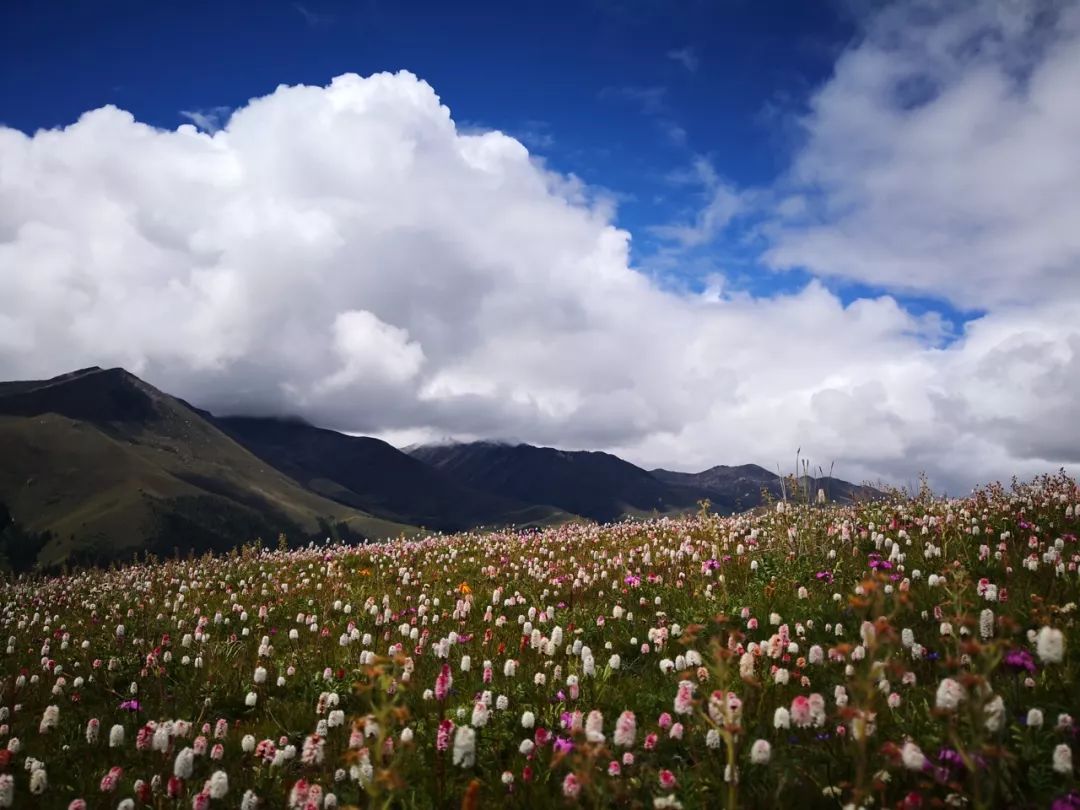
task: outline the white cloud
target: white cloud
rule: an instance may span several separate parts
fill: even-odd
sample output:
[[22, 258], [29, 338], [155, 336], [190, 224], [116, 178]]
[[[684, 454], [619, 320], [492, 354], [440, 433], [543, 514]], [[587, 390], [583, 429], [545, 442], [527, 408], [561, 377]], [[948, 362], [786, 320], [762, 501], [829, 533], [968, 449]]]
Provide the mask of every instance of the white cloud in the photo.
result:
[[769, 261], [776, 267], [805, 266], [817, 273], [945, 297], [964, 309], [999, 306], [1007, 302], [1080, 296], [1080, 162], [1076, 156], [1080, 125], [1080, 8], [1071, 3], [897, 3], [868, 22], [864, 38], [838, 60], [833, 78], [815, 94], [803, 123], [806, 140], [789, 177], [792, 215], [776, 229]]
[[[339, 429], [396, 436], [507, 436], [564, 446], [612, 448], [641, 463], [686, 469], [747, 461], [790, 463], [795, 447], [842, 475], [909, 480], [922, 469], [950, 488], [1080, 460], [1080, 449], [1061, 427], [1080, 395], [1080, 305], [1070, 286], [1032, 262], [1017, 265], [1005, 286], [1030, 286], [1022, 306], [995, 306], [944, 349], [935, 317], [913, 315], [887, 295], [844, 305], [818, 282], [789, 295], [758, 299], [714, 285], [702, 296], [664, 289], [629, 266], [629, 234], [613, 225], [611, 205], [573, 179], [545, 170], [519, 141], [497, 132], [462, 134], [427, 83], [404, 73], [339, 77], [326, 87], [283, 87], [234, 111], [225, 127], [211, 135], [186, 124], [175, 131], [156, 130], [111, 107], [94, 110], [65, 129], [26, 134], [0, 129], [0, 379], [35, 377], [91, 364], [121, 364], [199, 405], [221, 412], [291, 412]], [[1068, 261], [1070, 234], [1049, 229], [1040, 250]], [[958, 126], [974, 143], [952, 155], [977, 155], [982, 130]], [[802, 232], [785, 226], [776, 244], [788, 252]], [[983, 234], [967, 234], [973, 253], [990, 253]], [[936, 291], [960, 284], [942, 269]], [[963, 285], [991, 287], [987, 277]], [[1059, 188], [1065, 207], [1077, 201]], [[832, 258], [842, 272], [847, 253]]]
[[682, 48], [669, 50], [666, 55], [670, 59], [678, 63], [691, 73], [696, 73], [700, 64], [700, 58], [695, 48], [689, 46]]

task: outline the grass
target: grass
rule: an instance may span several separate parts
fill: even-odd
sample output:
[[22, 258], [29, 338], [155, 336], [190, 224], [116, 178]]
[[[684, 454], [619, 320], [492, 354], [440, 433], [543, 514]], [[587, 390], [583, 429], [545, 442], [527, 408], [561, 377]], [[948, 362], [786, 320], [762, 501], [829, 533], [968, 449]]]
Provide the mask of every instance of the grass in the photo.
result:
[[[0, 665], [0, 806], [10, 789], [15, 806], [112, 808], [128, 797], [139, 807], [285, 807], [781, 807], [1080, 807], [1071, 759], [1078, 740], [1077, 625], [1080, 489], [1061, 474], [1011, 489], [990, 486], [961, 501], [905, 496], [847, 506], [788, 505], [729, 517], [702, 514], [599, 526], [567, 525], [534, 532], [471, 533], [363, 546], [271, 551], [250, 546], [227, 555], [163, 561], [55, 578], [22, 578], [4, 585], [0, 623], [8, 642]], [[110, 746], [114, 726], [124, 738]]]

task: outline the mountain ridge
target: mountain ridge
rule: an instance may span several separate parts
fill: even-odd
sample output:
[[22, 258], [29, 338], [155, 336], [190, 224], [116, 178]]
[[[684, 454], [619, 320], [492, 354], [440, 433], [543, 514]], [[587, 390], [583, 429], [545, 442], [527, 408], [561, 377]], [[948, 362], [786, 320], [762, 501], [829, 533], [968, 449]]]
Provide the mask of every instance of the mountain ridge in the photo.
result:
[[[260, 537], [269, 541], [282, 532], [297, 542], [329, 535], [351, 540], [380, 539], [427, 530], [450, 532], [500, 526], [534, 527], [581, 519], [605, 522], [631, 517], [696, 511], [704, 499], [720, 514], [751, 508], [784, 493], [780, 477], [757, 465], [715, 466], [697, 473], [644, 469], [605, 451], [566, 450], [506, 440], [450, 441], [398, 449], [379, 439], [347, 434], [313, 425], [297, 417], [218, 416], [162, 391], [124, 369], [92, 366], [45, 380], [0, 382], [0, 509], [18, 531], [0, 526], [0, 555], [54, 567], [65, 562], [102, 562], [139, 552], [223, 550]], [[804, 480], [804, 492], [825, 488], [836, 501], [875, 496], [877, 491], [834, 479]], [[17, 551], [4, 543], [5, 534], [23, 538]], [[37, 543], [33, 554], [24, 546]]]

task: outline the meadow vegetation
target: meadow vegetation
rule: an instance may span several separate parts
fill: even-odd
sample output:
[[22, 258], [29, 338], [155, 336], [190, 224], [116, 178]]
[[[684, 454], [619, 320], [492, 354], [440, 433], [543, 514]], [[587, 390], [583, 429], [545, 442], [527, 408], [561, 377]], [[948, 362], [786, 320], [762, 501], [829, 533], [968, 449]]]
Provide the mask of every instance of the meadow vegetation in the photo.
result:
[[990, 486], [957, 501], [920, 494], [846, 506], [789, 502], [726, 518], [711, 514], [521, 532], [468, 533], [352, 547], [339, 544], [280, 551], [248, 546], [227, 555], [159, 561], [50, 578], [19, 576], [0, 588], [0, 807], [80, 808], [589, 807], [1080, 807], [1073, 762], [1080, 725], [1080, 632], [1077, 628], [1080, 488], [1064, 474], [1009, 488]]

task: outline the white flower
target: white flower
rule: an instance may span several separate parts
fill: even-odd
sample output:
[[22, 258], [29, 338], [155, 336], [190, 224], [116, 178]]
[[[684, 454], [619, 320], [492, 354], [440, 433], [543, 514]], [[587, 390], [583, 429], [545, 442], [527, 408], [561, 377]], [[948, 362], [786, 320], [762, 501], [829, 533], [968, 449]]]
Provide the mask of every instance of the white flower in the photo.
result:
[[999, 731], [1003, 724], [1005, 715], [1005, 708], [1003, 700], [1000, 696], [996, 696], [984, 705], [985, 725], [988, 731], [994, 732]]
[[918, 745], [910, 741], [906, 741], [901, 749], [901, 758], [905, 768], [914, 771], [921, 771], [926, 763], [926, 758]]
[[110, 729], [109, 740], [109, 744], [110, 748], [115, 748], [122, 747], [124, 743], [125, 733], [124, 726], [117, 724]]
[[1063, 743], [1056, 746], [1053, 752], [1052, 761], [1054, 771], [1058, 773], [1068, 775], [1073, 772], [1073, 768], [1072, 753], [1070, 747]]
[[475, 742], [476, 734], [473, 728], [467, 725], [457, 726], [454, 737], [452, 761], [454, 765], [464, 768], [471, 768], [475, 762]]
[[962, 685], [957, 681], [951, 678], [945, 678], [939, 685], [936, 694], [935, 704], [937, 708], [949, 711], [954, 711], [958, 707], [959, 703], [966, 699], [966, 691]]
[[174, 775], [179, 778], [185, 780], [190, 778], [193, 772], [194, 762], [194, 750], [190, 747], [186, 747], [177, 754], [174, 763]]
[[752, 764], [761, 765], [767, 764], [771, 758], [771, 745], [766, 739], [758, 739], [753, 744], [750, 751], [750, 760]]
[[255, 684], [264, 684], [267, 678], [267, 670], [261, 666], [255, 668], [253, 679]]
[[212, 799], [221, 799], [228, 793], [228, 777], [225, 771], [219, 770], [213, 773], [208, 783], [208, 792]]
[[45, 710], [39, 725], [39, 733], [46, 733], [51, 729], [57, 726], [59, 719], [59, 707], [55, 705], [50, 705]]
[[1044, 722], [1044, 716], [1042, 711], [1037, 708], [1031, 708], [1028, 712], [1026, 721], [1026, 725], [1033, 728], [1041, 728]]
[[1060, 663], [1064, 656], [1064, 637], [1062, 631], [1045, 625], [1040, 629], [1036, 638], [1036, 650], [1040, 660], [1046, 663]]
[[774, 713], [773, 726], [777, 729], [785, 729], [790, 728], [790, 713], [787, 708], [781, 706], [776, 709]]
[[40, 767], [33, 770], [30, 777], [30, 792], [34, 795], [40, 795], [44, 793], [47, 788], [47, 775], [44, 767]]
[[521, 719], [521, 725], [523, 728], [530, 729], [534, 727], [535, 723], [535, 716], [533, 712], [527, 710], [523, 712]]

